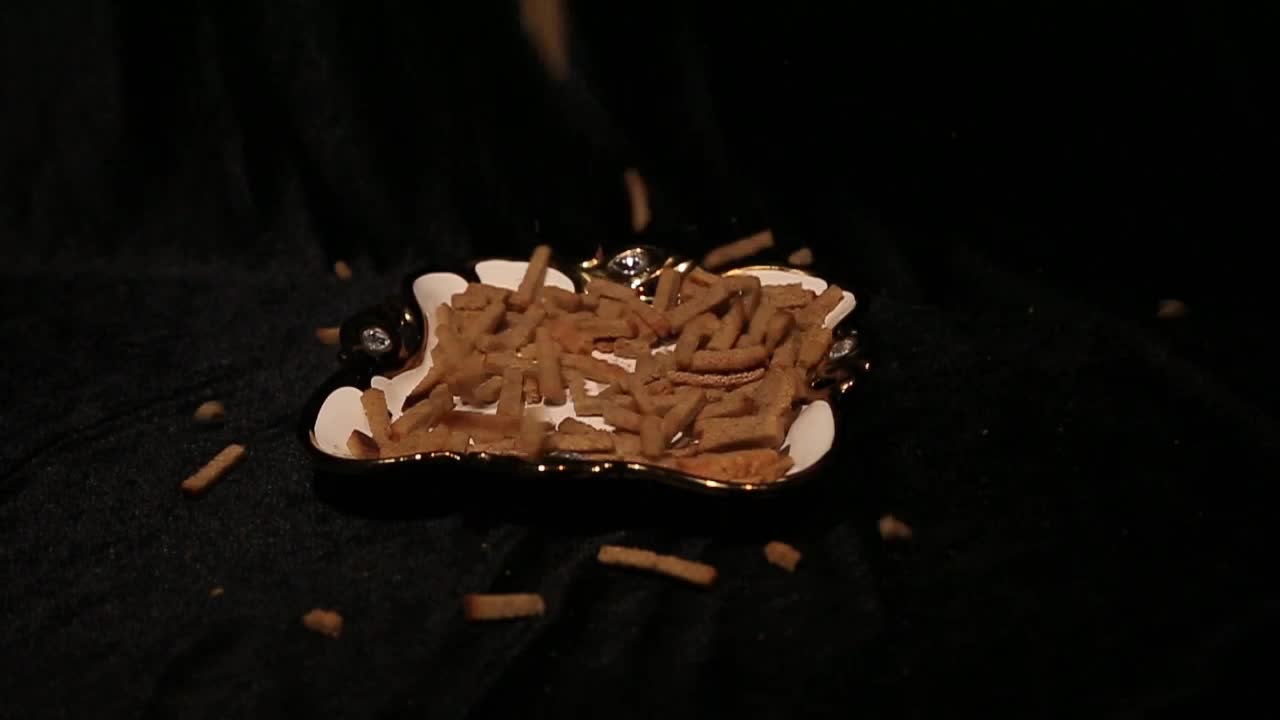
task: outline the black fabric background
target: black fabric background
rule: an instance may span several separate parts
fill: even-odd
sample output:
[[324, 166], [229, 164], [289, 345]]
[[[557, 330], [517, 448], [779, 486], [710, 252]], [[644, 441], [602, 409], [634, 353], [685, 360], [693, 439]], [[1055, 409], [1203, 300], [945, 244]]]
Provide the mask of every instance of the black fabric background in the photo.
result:
[[[971, 710], [1026, 716], [1182, 716], [1270, 698], [1270, 662], [1278, 631], [1269, 486], [1276, 480], [1278, 383], [1271, 367], [1274, 115], [1263, 57], [1274, 14], [1198, 4], [862, 4], [840, 11], [816, 4], [753, 11], [654, 3], [575, 9], [578, 74], [567, 89], [546, 83], [507, 4], [428, 9], [417, 3], [169, 3], [63, 2], [5, 2], [0, 17], [0, 321], [5, 339], [0, 448], [0, 717], [120, 717], [929, 716]], [[762, 516], [610, 496], [511, 505], [498, 496], [452, 506], [358, 509], [322, 498], [294, 431], [299, 405], [335, 364], [311, 333], [383, 298], [410, 268], [524, 251], [541, 239], [566, 255], [627, 241], [620, 169], [638, 165], [653, 182], [657, 238], [691, 252], [768, 223], [785, 247], [813, 246], [823, 272], [854, 289], [874, 368], [841, 439], [840, 476]], [[710, 592], [597, 567], [592, 553], [604, 541], [645, 546], [715, 562], [723, 581]], [[463, 591], [540, 590], [551, 611], [539, 621], [472, 627], [459, 617]], [[176, 483], [229, 441], [247, 442], [251, 457], [204, 500], [182, 499]], [[316, 605], [341, 610], [348, 628], [336, 642], [304, 631], [297, 618]], [[760, 545], [780, 537], [806, 553], [790, 577], [763, 563]], [[915, 526], [913, 543], [882, 546], [873, 521], [892, 511]], [[189, 413], [209, 397], [229, 406], [224, 428], [194, 428]], [[1167, 296], [1189, 303], [1184, 320], [1157, 322], [1154, 303]], [[342, 285], [327, 270], [334, 257], [351, 258], [357, 278]]]

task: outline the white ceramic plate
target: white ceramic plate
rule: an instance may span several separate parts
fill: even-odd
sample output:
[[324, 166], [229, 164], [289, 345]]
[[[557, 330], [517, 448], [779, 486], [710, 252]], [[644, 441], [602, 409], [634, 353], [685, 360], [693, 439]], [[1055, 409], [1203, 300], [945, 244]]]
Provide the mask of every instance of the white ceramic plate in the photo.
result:
[[[337, 458], [353, 458], [345, 445], [353, 429], [369, 434], [370, 430], [360, 400], [362, 390], [352, 385], [332, 390], [321, 406], [313, 427], [313, 442], [322, 452]], [[787, 475], [799, 473], [812, 466], [831, 450], [835, 434], [835, 419], [829, 403], [820, 400], [804, 406], [789, 430], [784, 445], [795, 463]], [[418, 277], [411, 287], [423, 318], [434, 318], [437, 307], [466, 288], [467, 280], [456, 273], [430, 273]], [[437, 343], [433, 323], [428, 322], [427, 351], [421, 366], [390, 378], [375, 375], [370, 386], [384, 390], [393, 419], [400, 416], [405, 397], [432, 368], [431, 351]], [[528, 263], [521, 261], [487, 260], [476, 263], [475, 272], [481, 282], [512, 290], [517, 289]], [[803, 272], [773, 268], [747, 268], [734, 272], [759, 277], [763, 285], [799, 284], [816, 293], [822, 293], [828, 285], [826, 281]], [[844, 291], [842, 300], [827, 316], [824, 326], [833, 327], [853, 311], [857, 301], [850, 292]], [[577, 417], [571, 400], [562, 406], [538, 405], [546, 420], [556, 424], [566, 417]], [[556, 269], [549, 268], [545, 284], [573, 291], [575, 287], [571, 279]], [[595, 351], [594, 356], [630, 370], [634, 368], [633, 360]], [[614, 429], [596, 415], [578, 418], [594, 426], [609, 430]], [[496, 413], [496, 406], [466, 406], [459, 401], [459, 408], [484, 413]], [[604, 387], [588, 380], [588, 390], [594, 394]], [[672, 346], [668, 344], [654, 352], [669, 352]]]

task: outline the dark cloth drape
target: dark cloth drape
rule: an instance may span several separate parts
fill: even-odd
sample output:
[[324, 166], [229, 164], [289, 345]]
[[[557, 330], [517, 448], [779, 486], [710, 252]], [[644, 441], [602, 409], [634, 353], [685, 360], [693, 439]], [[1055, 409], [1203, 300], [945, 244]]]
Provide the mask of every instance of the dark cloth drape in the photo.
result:
[[[1218, 714], [1240, 702], [1271, 703], [1266, 654], [1278, 641], [1270, 490], [1280, 453], [1279, 384], [1271, 368], [1274, 111], [1266, 62], [1275, 11], [1208, 4], [802, 4], [569, 3], [574, 69], [568, 84], [551, 83], [522, 36], [515, 3], [296, 2], [151, 3], [56, 0], [0, 3], [0, 560], [0, 717], [931, 717], [950, 712], [1072, 717]], [[294, 432], [301, 404], [335, 367], [312, 333], [394, 293], [411, 268], [457, 266], [479, 255], [523, 255], [538, 241], [571, 258], [630, 241], [622, 169], [638, 167], [650, 182], [655, 226], [647, 239], [695, 256], [716, 242], [771, 226], [783, 251], [813, 247], [817, 271], [851, 289], [871, 368], [837, 441], [838, 462], [814, 488], [782, 503], [731, 509], [674, 496], [494, 497], [363, 505], [350, 499], [379, 493], [353, 479], [342, 501], [313, 472]], [[708, 592], [596, 566], [593, 552], [603, 542], [643, 546], [717, 564], [722, 580]], [[474, 627], [460, 618], [461, 593], [538, 590], [549, 609], [540, 620]], [[181, 498], [178, 482], [230, 441], [247, 443], [249, 459], [202, 501]], [[298, 618], [313, 606], [339, 609], [348, 625], [337, 641], [305, 631]], [[806, 554], [794, 575], [766, 565], [760, 547], [779, 538]], [[890, 511], [915, 528], [911, 543], [882, 544], [875, 520]], [[196, 428], [192, 408], [215, 397], [229, 408], [225, 426]], [[424, 488], [465, 487], [476, 479], [443, 471], [419, 478]], [[1185, 300], [1184, 318], [1155, 319], [1162, 298]], [[328, 270], [337, 257], [352, 261], [356, 278], [341, 284]]]

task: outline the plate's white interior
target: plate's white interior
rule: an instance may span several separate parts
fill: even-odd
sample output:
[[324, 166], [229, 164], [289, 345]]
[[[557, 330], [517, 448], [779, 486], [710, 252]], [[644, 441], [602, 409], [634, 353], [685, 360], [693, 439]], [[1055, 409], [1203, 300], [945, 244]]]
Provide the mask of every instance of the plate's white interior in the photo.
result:
[[[345, 444], [352, 430], [371, 432], [360, 401], [361, 389], [349, 386], [335, 389], [323, 403], [314, 425], [315, 441], [321, 450], [338, 457], [352, 457]], [[824, 400], [805, 405], [789, 430], [785, 443], [795, 463], [788, 474], [800, 472], [821, 459], [832, 447], [835, 429], [831, 408]], [[424, 318], [434, 319], [437, 307], [465, 289], [468, 281], [454, 273], [430, 273], [420, 277], [413, 283], [413, 291]], [[429, 371], [433, 363], [430, 352], [437, 343], [432, 322], [428, 322], [427, 354], [419, 367], [390, 379], [380, 376], [373, 377], [372, 386], [384, 390], [393, 419], [399, 417], [406, 396]], [[476, 273], [482, 283], [515, 290], [523, 277], [527, 263], [522, 261], [488, 260], [476, 264]], [[743, 272], [759, 277], [763, 285], [798, 284], [817, 293], [824, 291], [828, 282], [803, 273], [783, 270], [761, 269]], [[855, 308], [854, 296], [846, 290], [841, 301], [825, 320], [826, 327], [834, 327]], [[565, 417], [576, 417], [572, 400], [561, 406], [537, 405], [546, 420], [556, 424]], [[574, 286], [569, 277], [551, 267], [544, 284], [574, 291]], [[633, 370], [635, 361], [594, 351], [593, 356]], [[599, 428], [613, 430], [601, 417], [590, 416], [578, 418]], [[496, 413], [496, 406], [478, 407], [460, 404], [460, 409], [489, 413]], [[588, 380], [588, 392], [597, 393], [604, 387]], [[670, 352], [669, 346], [657, 348], [654, 352]]]

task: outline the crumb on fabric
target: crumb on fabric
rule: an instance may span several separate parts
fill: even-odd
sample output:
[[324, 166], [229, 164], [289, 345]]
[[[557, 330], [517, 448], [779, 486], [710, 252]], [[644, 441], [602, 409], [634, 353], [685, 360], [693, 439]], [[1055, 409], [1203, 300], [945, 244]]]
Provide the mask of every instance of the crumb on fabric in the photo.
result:
[[198, 470], [182, 482], [181, 489], [186, 495], [198, 495], [204, 493], [225, 475], [228, 471], [242, 460], [246, 452], [244, 446], [237, 444], [230, 444]]
[[887, 541], [904, 540], [910, 540], [913, 535], [912, 528], [908, 525], [895, 517], [891, 514], [887, 514], [879, 519], [879, 532], [883, 540]]
[[339, 280], [348, 281], [354, 276], [351, 268], [348, 263], [344, 260], [339, 259], [334, 263], [333, 268], [334, 274]]
[[541, 595], [534, 593], [512, 593], [510, 594], [468, 594], [463, 597], [464, 616], [470, 621], [485, 621], [504, 620], [545, 615], [546, 607], [545, 602]]
[[732, 263], [748, 258], [774, 246], [774, 238], [770, 229], [765, 229], [754, 234], [714, 248], [706, 254], [701, 264], [706, 270], [715, 270]]
[[310, 630], [334, 638], [340, 637], [344, 623], [343, 617], [335, 611], [316, 608], [302, 616], [302, 623]]
[[636, 569], [663, 575], [682, 580], [691, 584], [707, 587], [714, 583], [718, 574], [714, 566], [669, 555], [661, 555], [648, 550], [614, 545], [601, 545], [596, 558], [601, 564]]
[[340, 327], [332, 326], [334, 327], [321, 327], [316, 329], [315, 333], [316, 337], [322, 344], [334, 346], [339, 344], [340, 340]]
[[768, 562], [789, 572], [794, 572], [798, 563], [802, 558], [802, 554], [792, 546], [779, 541], [770, 541], [764, 548], [764, 553]]
[[221, 402], [214, 400], [203, 402], [195, 411], [194, 416], [195, 421], [202, 424], [212, 424], [222, 422], [225, 417], [225, 407]]
[[224, 588], [221, 586], [214, 586], [209, 592], [209, 596], [213, 598], [219, 597], [224, 594]]

